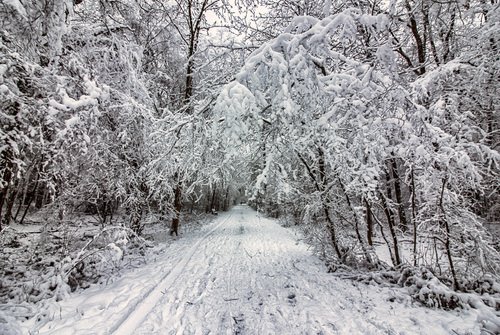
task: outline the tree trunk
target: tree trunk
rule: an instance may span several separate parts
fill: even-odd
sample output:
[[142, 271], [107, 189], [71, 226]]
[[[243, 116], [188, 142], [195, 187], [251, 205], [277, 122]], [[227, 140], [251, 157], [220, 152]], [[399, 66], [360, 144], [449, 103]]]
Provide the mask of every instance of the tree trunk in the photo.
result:
[[[339, 261], [342, 261], [342, 254], [339, 247], [336, 234], [336, 230], [333, 222], [330, 216], [328, 206], [326, 200], [322, 191], [322, 188], [318, 182], [317, 177], [313, 172], [311, 168], [307, 162], [297, 150], [296, 153], [298, 157], [305, 167], [316, 189], [320, 194], [322, 206], [325, 216], [327, 223], [327, 228], [330, 234], [331, 240], [332, 245], [338, 257]], [[320, 154], [322, 152], [319, 148]], [[324, 177], [324, 170], [323, 175]]]
[[223, 206], [223, 210], [226, 211], [229, 209], [229, 185], [226, 190]]
[[326, 169], [325, 161], [324, 157], [324, 153], [321, 147], [317, 147], [318, 155], [318, 164], [319, 168], [318, 175], [316, 178], [313, 173], [312, 176], [315, 181], [319, 178], [319, 182], [316, 182], [318, 189], [321, 193], [321, 199], [322, 205], [327, 221], [327, 227], [330, 233], [333, 246], [339, 260], [342, 260], [342, 255], [338, 243], [336, 234], [336, 230], [333, 222], [330, 216], [326, 197], [325, 199], [326, 194], [324, 194], [327, 186]]
[[414, 13], [414, 8], [412, 8], [410, 2], [407, 0], [405, 3], [409, 18], [409, 26], [411, 30], [415, 43], [418, 59], [419, 64], [415, 71], [418, 75], [423, 75], [426, 71], [425, 65], [426, 55], [426, 51], [424, 41], [423, 41], [419, 31], [417, 22]]
[[367, 241], [368, 245], [373, 246], [373, 219], [371, 210], [370, 206], [368, 202], [365, 197], [364, 201], [365, 203], [366, 218], [367, 232]]
[[185, 91], [184, 102], [185, 105], [189, 106], [191, 97], [192, 97], [193, 93], [193, 68], [194, 66], [192, 56], [193, 58], [194, 51], [192, 51], [190, 46], [190, 50], [189, 52], [190, 54], [187, 66], [186, 73]]
[[5, 225], [9, 225], [12, 218], [12, 212], [15, 201], [17, 197], [19, 185], [13, 185], [15, 186], [11, 187], [11, 191], [8, 197], [6, 207], [6, 211], [4, 215], [5, 219], [4, 221]]
[[35, 201], [35, 208], [40, 209], [41, 209], [46, 202], [47, 194], [47, 188], [45, 187], [38, 187], [33, 190], [34, 194], [30, 194], [30, 201], [32, 196]]
[[25, 205], [27, 200], [27, 196], [33, 171], [34, 169], [37, 174], [37, 169], [31, 168], [33, 169], [29, 169], [24, 178], [22, 182], [22, 193], [19, 199], [18, 204], [15, 215], [14, 216], [14, 221], [17, 221], [18, 215], [20, 214], [21, 210]]
[[35, 199], [35, 195], [37, 192], [39, 183], [40, 175], [38, 172], [37, 175], [33, 191], [28, 195], [28, 201], [26, 205], [26, 207], [19, 223], [21, 224], [23, 223], [26, 216], [34, 199]]
[[417, 232], [416, 211], [416, 200], [415, 183], [413, 167], [411, 169], [411, 202], [412, 210], [413, 232], [413, 265], [417, 267]]
[[388, 248], [389, 253], [392, 263], [395, 264], [396, 262], [393, 250], [389, 241], [385, 234], [383, 225], [382, 224], [378, 218], [372, 212], [372, 216], [374, 220], [379, 226], [381, 235], [386, 244]]
[[393, 215], [391, 210], [388, 206], [386, 198], [386, 196], [380, 192], [379, 191], [383, 209], [387, 219], [391, 236], [393, 240], [394, 258], [395, 263], [394, 266], [397, 266], [401, 264], [401, 260], [399, 250], [398, 241], [395, 229], [395, 225]]
[[12, 174], [13, 165], [12, 161], [13, 157], [11, 150], [9, 148], [3, 152], [0, 162], [5, 162], [5, 165], [3, 169], [3, 176], [1, 184], [6, 186], [0, 191], [0, 230], [1, 232], [3, 218], [2, 214], [5, 201], [7, 198], [9, 190], [11, 186], [10, 184], [12, 179], [13, 173]]
[[2, 230], [3, 218], [2, 214], [3, 210], [4, 203], [7, 196], [8, 190], [8, 185], [4, 187], [4, 188], [0, 193], [0, 231]]
[[176, 184], [176, 188], [174, 192], [174, 216], [172, 220], [170, 232], [171, 237], [174, 233], [177, 237], [178, 235], [178, 230], [180, 217], [180, 213], [182, 208], [182, 186], [180, 181]]
[[398, 215], [399, 217], [400, 226], [403, 232], [406, 232], [408, 228], [408, 222], [405, 211], [402, 197], [401, 184], [397, 163], [395, 157], [391, 158], [389, 163], [392, 176], [397, 204]]
[[[191, 99], [193, 94], [193, 77], [195, 70], [194, 56], [197, 51], [200, 33], [202, 28], [202, 24], [203, 18], [210, 4], [207, 0], [203, 0], [198, 14], [195, 13], [193, 6], [194, 4], [192, 0], [187, 0], [187, 16], [189, 31], [188, 54], [185, 83], [184, 105], [190, 106]], [[188, 111], [192, 113], [192, 108], [188, 106]]]
[[215, 183], [212, 193], [211, 201], [210, 205], [210, 209], [209, 209], [211, 213], [213, 213], [215, 209], [216, 190], [216, 185]]
[[446, 176], [443, 180], [440, 197], [439, 203], [439, 207], [441, 212], [440, 218], [441, 224], [445, 226], [445, 233], [446, 231], [445, 237], [444, 244], [446, 251], [452, 277], [453, 281], [453, 289], [457, 291], [460, 287], [457, 278], [453, 260], [451, 252], [451, 241], [450, 237], [451, 233], [449, 224], [446, 218], [446, 214], [443, 201], [445, 187], [446, 187], [447, 180]]
[[369, 264], [377, 265], [376, 264], [375, 260], [372, 259], [367, 249], [359, 230], [360, 220], [358, 215], [356, 212], [355, 208], [353, 206], [349, 196], [340, 178], [338, 178], [339, 185], [341, 186], [341, 189], [344, 194], [348, 207], [350, 210], [352, 212], [355, 224], [355, 230], [358, 241], [360, 244], [366, 260]]
[[141, 226], [141, 222], [143, 211], [142, 206], [140, 205], [135, 205], [133, 209], [131, 215], [131, 221], [130, 225], [132, 230], [138, 235], [141, 235], [143, 227]]
[[323, 204], [323, 208], [327, 222], [327, 227], [330, 234], [332, 245], [339, 260], [342, 260], [342, 254], [339, 247], [336, 234], [336, 230], [333, 222], [331, 219], [328, 208], [325, 204]]
[[432, 29], [432, 25], [430, 24], [429, 15], [429, 6], [426, 0], [423, 0], [421, 7], [423, 24], [424, 36], [424, 47], [427, 43], [429, 41], [430, 48], [436, 65], [440, 65], [440, 60], [437, 51], [434, 39], [434, 34]]

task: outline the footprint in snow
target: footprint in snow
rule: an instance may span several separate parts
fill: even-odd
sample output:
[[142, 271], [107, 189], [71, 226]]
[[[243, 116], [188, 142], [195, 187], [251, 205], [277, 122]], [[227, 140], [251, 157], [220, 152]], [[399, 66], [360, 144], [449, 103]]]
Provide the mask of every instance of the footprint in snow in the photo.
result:
[[294, 293], [290, 293], [287, 297], [288, 301], [290, 305], [295, 306], [296, 302], [296, 295]]

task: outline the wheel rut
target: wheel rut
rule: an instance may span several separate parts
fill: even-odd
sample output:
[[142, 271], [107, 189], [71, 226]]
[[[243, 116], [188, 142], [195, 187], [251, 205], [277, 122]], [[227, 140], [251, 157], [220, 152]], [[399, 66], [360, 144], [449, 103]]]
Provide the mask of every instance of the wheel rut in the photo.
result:
[[161, 278], [159, 282], [152, 287], [136, 304], [131, 306], [128, 311], [124, 314], [123, 318], [110, 329], [110, 333], [118, 335], [130, 335], [135, 334], [135, 331], [141, 324], [164, 296], [166, 292], [175, 282], [177, 278], [179, 278], [194, 255], [198, 250], [200, 246], [204, 242], [212, 235], [226, 222], [232, 217], [229, 215], [218, 223], [195, 243], [176, 264], [172, 269]]

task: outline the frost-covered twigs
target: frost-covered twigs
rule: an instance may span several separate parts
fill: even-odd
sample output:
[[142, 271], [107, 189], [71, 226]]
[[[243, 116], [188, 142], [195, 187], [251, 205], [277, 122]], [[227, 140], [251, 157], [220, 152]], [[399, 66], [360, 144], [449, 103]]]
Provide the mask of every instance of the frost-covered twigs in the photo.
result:
[[[144, 247], [146, 243], [144, 239], [140, 237], [130, 228], [119, 226], [107, 227], [101, 230], [90, 240], [85, 244], [64, 268], [63, 278], [66, 280], [71, 279], [73, 285], [77, 285], [76, 278], [77, 274], [72, 277], [72, 273], [76, 270], [81, 273], [85, 265], [85, 261], [90, 258], [97, 256], [105, 267], [113, 268], [118, 267], [124, 256], [124, 251], [127, 247], [129, 236], [131, 236]], [[103, 274], [100, 273], [95, 273], [99, 276]], [[100, 271], [105, 270], [101, 266]]]

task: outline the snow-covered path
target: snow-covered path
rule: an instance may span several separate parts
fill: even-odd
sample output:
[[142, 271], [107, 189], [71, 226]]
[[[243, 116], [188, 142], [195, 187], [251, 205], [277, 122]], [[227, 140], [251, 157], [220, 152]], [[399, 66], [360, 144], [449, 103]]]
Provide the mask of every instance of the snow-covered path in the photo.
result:
[[[60, 303], [59, 309], [48, 313], [53, 320], [38, 330], [40, 334], [271, 334], [448, 334], [454, 331], [460, 333], [473, 327], [474, 315], [440, 311], [411, 306], [409, 301], [389, 301], [392, 290], [358, 284], [336, 278], [327, 272], [324, 266], [291, 231], [280, 226], [275, 221], [261, 217], [247, 206], [237, 206], [229, 212], [219, 215], [215, 221], [192, 236], [180, 239], [171, 245], [161, 259], [128, 273], [105, 288], [91, 288]], [[34, 322], [27, 322], [25, 331], [33, 330]]]

